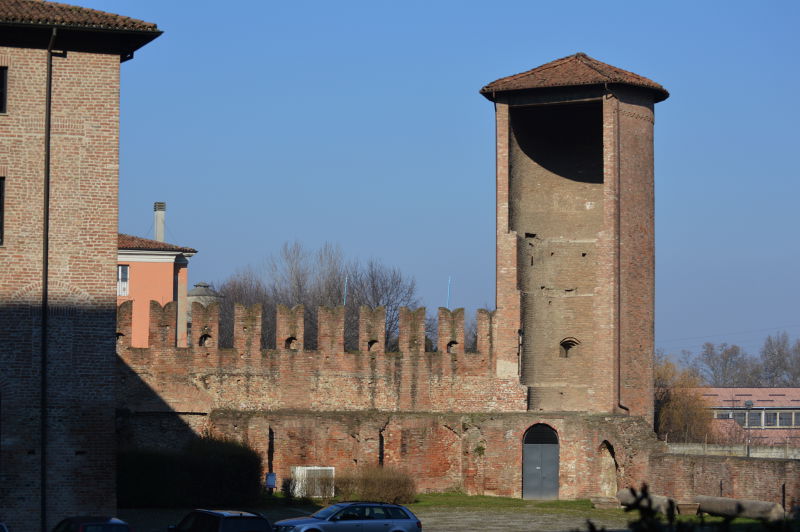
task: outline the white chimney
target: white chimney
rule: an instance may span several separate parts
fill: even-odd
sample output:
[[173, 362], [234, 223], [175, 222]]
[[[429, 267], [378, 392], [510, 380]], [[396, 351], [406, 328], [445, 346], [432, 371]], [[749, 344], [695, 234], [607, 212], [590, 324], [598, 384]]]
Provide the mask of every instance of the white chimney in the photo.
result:
[[155, 240], [157, 241], [164, 242], [166, 202], [154, 202], [154, 226]]

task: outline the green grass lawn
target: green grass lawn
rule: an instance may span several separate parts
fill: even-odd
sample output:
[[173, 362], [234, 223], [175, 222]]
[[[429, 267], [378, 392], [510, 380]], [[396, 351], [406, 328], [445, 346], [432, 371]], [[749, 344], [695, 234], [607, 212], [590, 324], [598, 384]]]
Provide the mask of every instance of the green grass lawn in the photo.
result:
[[533, 501], [514, 498], [489, 496], [469, 495], [461, 493], [428, 493], [417, 495], [417, 500], [408, 506], [415, 508], [472, 508], [489, 509], [493, 508], [510, 509], [537, 509], [561, 511], [566, 510], [592, 510], [592, 504], [587, 500], [563, 501]]
[[595, 509], [589, 500], [570, 500], [538, 501], [526, 500], [515, 498], [488, 496], [473, 496], [460, 493], [429, 493], [418, 495], [414, 503], [407, 505], [412, 511], [418, 511], [456, 509], [464, 509], [533, 512], [541, 514], [554, 514], [587, 519], [609, 518], [619, 520], [625, 520], [629, 516], [621, 509]]

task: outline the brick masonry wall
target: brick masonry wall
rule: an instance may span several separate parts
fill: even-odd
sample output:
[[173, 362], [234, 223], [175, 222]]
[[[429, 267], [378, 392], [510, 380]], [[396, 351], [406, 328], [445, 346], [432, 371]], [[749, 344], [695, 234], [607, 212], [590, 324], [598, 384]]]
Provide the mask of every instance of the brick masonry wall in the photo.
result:
[[[622, 416], [598, 417], [573, 414], [544, 416], [525, 413], [507, 414], [475, 414], [408, 412], [327, 412], [300, 409], [296, 410], [254, 411], [215, 410], [211, 412], [203, 426], [212, 433], [248, 442], [263, 458], [264, 470], [276, 472], [279, 482], [290, 478], [292, 466], [334, 466], [340, 474], [361, 465], [377, 465], [383, 456], [383, 465], [405, 470], [413, 476], [420, 491], [441, 491], [461, 489], [473, 494], [520, 497], [522, 490], [522, 441], [525, 431], [535, 423], [546, 423], [558, 431], [561, 447], [559, 498], [563, 499], [586, 498], [601, 493], [604, 443], [613, 450], [616, 467], [613, 473], [615, 487], [638, 486], [646, 478], [647, 456], [645, 450], [658, 445], [648, 427], [638, 419]], [[185, 435], [165, 419], [150, 417], [145, 424], [130, 423], [126, 431], [126, 440], [142, 446], [168, 447], [185, 441]], [[159, 426], [161, 438], [153, 439], [152, 424]]]
[[[49, 527], [65, 515], [83, 513], [110, 513], [114, 511], [114, 375], [113, 336], [116, 304], [115, 281], [117, 226], [119, 56], [70, 52], [53, 58], [51, 193], [48, 362], [47, 491]], [[6, 180], [4, 243], [0, 248], [0, 326], [4, 337], [0, 345], [0, 398], [2, 422], [0, 438], [0, 514], [12, 530], [33, 530], [39, 528], [41, 440], [40, 435], [40, 373], [42, 261], [44, 118], [47, 53], [43, 50], [0, 47], [0, 65], [8, 67], [8, 111], [0, 117], [0, 173]]]
[[[527, 412], [524, 386], [495, 376], [490, 359], [482, 354], [390, 353], [261, 349], [257, 355], [207, 345], [184, 348], [162, 345], [147, 349], [130, 348], [119, 343], [119, 402], [118, 435], [120, 447], [178, 448], [199, 434], [212, 434], [247, 441], [261, 454], [265, 471], [276, 472], [280, 480], [289, 479], [292, 466], [335, 466], [340, 473], [359, 465], [385, 464], [411, 472], [422, 492], [461, 489], [473, 494], [521, 497], [523, 440], [526, 429], [541, 422], [557, 431], [560, 445], [559, 498], [568, 499], [614, 494], [619, 488], [650, 484], [654, 492], [685, 500], [696, 494], [719, 494], [715, 489], [722, 480], [724, 496], [776, 499], [784, 482], [788, 500], [796, 500], [798, 461], [669, 455], [665, 444], [656, 440], [650, 422], [639, 415]], [[194, 304], [194, 321], [213, 337], [216, 330], [217, 307]], [[341, 322], [336, 311], [324, 311], [333, 323], [320, 322], [320, 335], [329, 335], [330, 327]], [[119, 309], [120, 331], [128, 327], [130, 307], [122, 304]], [[155, 305], [151, 313], [153, 324], [168, 324]], [[240, 312], [257, 322], [257, 306]], [[440, 334], [453, 328], [453, 321], [442, 320]], [[453, 317], [457, 331], [459, 314], [443, 310], [441, 315]], [[361, 315], [372, 320], [373, 311], [365, 308]], [[168, 332], [157, 337], [174, 341]], [[241, 337], [239, 345], [254, 345]], [[488, 315], [481, 319], [488, 330]], [[255, 340], [260, 334], [249, 328]]]
[[667, 494], [681, 501], [690, 501], [694, 495], [718, 496], [760, 500], [784, 504], [788, 510], [800, 504], [800, 460], [686, 455], [655, 453], [650, 458], [650, 484], [652, 492], [660, 494]]
[[615, 111], [618, 115], [619, 155], [619, 183], [618, 198], [620, 213], [619, 242], [620, 326], [620, 402], [630, 409], [631, 414], [645, 416], [652, 421], [653, 409], [653, 378], [655, 266], [654, 221], [654, 148], [653, 137], [654, 113], [652, 99], [642, 92], [629, 89], [616, 89]]
[[[198, 434], [209, 432], [247, 440], [262, 454], [264, 466], [286, 479], [293, 465], [332, 465], [342, 470], [382, 460], [412, 473], [423, 491], [463, 488], [471, 493], [520, 496], [522, 483], [522, 442], [525, 431], [535, 423], [545, 423], [554, 428], [561, 438], [560, 498], [588, 497], [602, 493], [603, 443], [613, 448], [618, 467], [610, 473], [617, 486], [636, 485], [646, 478], [649, 449], [658, 447], [651, 428], [642, 418], [614, 415], [587, 415], [583, 413], [528, 413], [526, 389], [515, 379], [498, 378], [490, 356], [483, 352], [426, 352], [385, 353], [375, 349], [353, 352], [340, 351], [341, 319], [338, 309], [326, 309], [319, 313], [319, 352], [287, 348], [284, 336], [293, 337], [299, 328], [287, 324], [276, 338], [277, 350], [258, 347], [259, 331], [246, 323], [260, 323], [258, 307], [238, 309], [234, 345], [246, 346], [246, 350], [215, 348], [217, 307], [193, 304], [193, 319], [211, 339], [201, 346], [197, 337], [189, 348], [175, 348], [171, 308], [152, 304], [150, 314], [153, 343], [149, 349], [130, 348], [123, 335], [118, 343], [119, 445], [176, 448]], [[463, 312], [440, 309], [440, 339], [463, 337]], [[404, 344], [419, 347], [419, 313], [403, 312]], [[479, 344], [484, 350], [492, 345], [492, 313], [479, 312]], [[130, 329], [131, 307], [125, 303], [118, 308], [119, 333]], [[383, 314], [362, 308], [362, 321], [376, 329], [375, 317]], [[292, 313], [284, 308], [283, 315], [290, 323]]]
[[[498, 151], [504, 141], [503, 151], [508, 153], [508, 214], [516, 245], [513, 253], [505, 253], [502, 260], [514, 266], [517, 303], [525, 333], [523, 343], [521, 368], [522, 382], [530, 387], [530, 409], [537, 411], [567, 410], [597, 412], [613, 412], [615, 408], [615, 352], [614, 275], [616, 203], [606, 159], [615, 143], [607, 141], [602, 95], [595, 89], [566, 90], [502, 95], [510, 119], [509, 134], [502, 140], [498, 134]], [[575, 340], [577, 344], [565, 357], [559, 346], [563, 340]], [[506, 299], [516, 295], [508, 286], [501, 286], [498, 277], [498, 295], [503, 288]], [[498, 203], [498, 220], [502, 217]]]
[[[142, 410], [141, 402], [156, 397], [174, 411], [226, 409], [310, 409], [322, 411], [378, 409], [384, 411], [480, 412], [485, 411], [525, 411], [527, 398], [526, 391], [515, 378], [505, 379], [495, 376], [488, 352], [467, 353], [453, 345], [450, 352], [423, 352], [424, 310], [401, 312], [400, 339], [409, 348], [403, 353], [386, 353], [380, 348], [347, 353], [342, 350], [344, 330], [341, 309], [320, 309], [318, 321], [320, 351], [310, 351], [288, 346], [287, 339], [296, 338], [301, 326], [291, 316], [303, 316], [302, 310], [278, 309], [279, 323], [275, 349], [263, 349], [260, 343], [261, 308], [236, 306], [234, 343], [239, 349], [221, 349], [216, 346], [218, 309], [215, 305], [207, 309], [196, 302], [193, 306], [193, 322], [211, 338], [200, 347], [198, 334], [188, 349], [175, 347], [173, 302], [163, 306], [151, 301], [150, 316], [150, 349], [132, 348], [127, 333], [132, 319], [130, 303], [122, 304], [118, 310], [118, 351], [121, 368], [137, 376], [144, 386], [135, 381], [122, 382], [121, 403], [124, 408]], [[440, 338], [463, 339], [463, 312], [441, 309], [440, 313], [448, 318], [440, 321]], [[490, 325], [489, 313], [482, 311], [479, 332], [482, 346], [489, 347]], [[364, 308], [361, 321], [374, 325], [373, 311]], [[364, 338], [373, 338], [364, 332]]]
[[[601, 88], [588, 87], [514, 92], [497, 95], [497, 316], [498, 356], [519, 364], [522, 382], [530, 387], [530, 409], [538, 411], [564, 410], [629, 413], [652, 418], [652, 377], [654, 265], [653, 214], [653, 95], [641, 90], [619, 88], [606, 92]], [[577, 347], [566, 356], [558, 349], [561, 340], [576, 339]], [[525, 332], [520, 358], [516, 357], [516, 324]]]
[[520, 370], [519, 357], [519, 340], [518, 332], [522, 329], [520, 309], [520, 293], [517, 280], [517, 240], [516, 231], [510, 226], [509, 209], [510, 194], [509, 187], [509, 137], [510, 131], [509, 106], [499, 102], [496, 107], [496, 308], [493, 329], [495, 374], [505, 378], [517, 378]]
[[[319, 313], [319, 352], [288, 348], [284, 336], [292, 338], [300, 329], [293, 317], [302, 316], [301, 309], [281, 311], [288, 322], [276, 339], [277, 349], [263, 349], [259, 343], [260, 308], [237, 307], [234, 344], [243, 350], [216, 348], [218, 306], [193, 305], [193, 321], [208, 338], [201, 347], [196, 337], [189, 348], [175, 348], [173, 309], [153, 303], [150, 314], [153, 343], [150, 349], [130, 348], [123, 335], [118, 342], [118, 437], [120, 446], [178, 448], [199, 434], [212, 434], [246, 440], [261, 454], [265, 469], [276, 472], [280, 480], [289, 478], [292, 465], [334, 466], [341, 472], [359, 465], [382, 462], [411, 472], [423, 492], [460, 488], [470, 493], [520, 497], [524, 432], [538, 422], [556, 429], [560, 441], [559, 498], [568, 499], [614, 494], [616, 489], [649, 483], [655, 491], [682, 498], [709, 491], [703, 482], [731, 478], [731, 466], [708, 466], [714, 462], [666, 454], [666, 445], [656, 440], [650, 423], [644, 416], [528, 411], [525, 389], [518, 380], [497, 378], [487, 346], [492, 346], [492, 313], [478, 312], [480, 353], [419, 352], [388, 353], [375, 349], [342, 353], [340, 338], [343, 333], [340, 309], [326, 309]], [[763, 485], [785, 483], [792, 498], [794, 466], [766, 468], [746, 461], [737, 465], [741, 479], [755, 472]], [[440, 308], [440, 338], [461, 338], [463, 313]], [[403, 311], [404, 344], [419, 347], [419, 316]], [[375, 320], [384, 313], [364, 308], [361, 314], [362, 345], [380, 328]], [[130, 329], [131, 306], [125, 303], [118, 308], [119, 333]], [[730, 484], [729, 496], [759, 496], [742, 481]]]

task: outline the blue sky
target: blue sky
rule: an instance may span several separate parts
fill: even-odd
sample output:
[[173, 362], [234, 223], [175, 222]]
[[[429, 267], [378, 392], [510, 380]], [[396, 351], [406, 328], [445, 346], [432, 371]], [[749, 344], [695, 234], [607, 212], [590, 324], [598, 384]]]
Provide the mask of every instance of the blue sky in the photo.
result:
[[326, 241], [338, 243], [350, 257], [377, 257], [415, 277], [424, 303], [431, 309], [445, 304], [448, 275], [453, 277], [452, 306], [479, 307], [494, 302], [494, 182], [493, 105], [477, 93], [485, 83], [579, 51], [663, 83], [673, 96], [656, 107], [657, 345], [671, 351], [697, 349], [703, 341], [738, 343], [754, 354], [766, 335], [781, 329], [800, 336], [797, 229], [800, 189], [798, 163], [798, 26], [800, 10], [796, 2], [729, 2], [341, 1], [244, 1], [84, 0], [82, 5], [156, 22], [166, 33], [122, 66], [120, 231], [150, 237], [153, 201], [167, 201], [167, 240], [200, 249], [191, 262], [190, 281], [220, 281], [241, 266], [258, 264], [285, 241], [298, 239], [312, 248]]

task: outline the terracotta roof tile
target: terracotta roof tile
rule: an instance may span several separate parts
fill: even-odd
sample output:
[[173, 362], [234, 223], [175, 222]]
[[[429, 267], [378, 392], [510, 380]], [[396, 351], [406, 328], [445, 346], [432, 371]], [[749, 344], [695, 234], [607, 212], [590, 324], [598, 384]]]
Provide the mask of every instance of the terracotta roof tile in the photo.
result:
[[753, 408], [784, 408], [788, 407], [795, 408], [800, 407], [800, 388], [695, 388], [694, 390], [700, 394], [706, 402], [715, 407], [733, 407], [744, 408], [747, 400], [753, 401]]
[[481, 93], [492, 101], [495, 93], [509, 91], [558, 87], [615, 84], [624, 84], [650, 89], [654, 92], [656, 102], [665, 100], [669, 95], [668, 91], [659, 84], [647, 78], [596, 60], [583, 53], [576, 54], [556, 60], [528, 71], [499, 79], [490, 83], [481, 89]]
[[156, 24], [97, 10], [60, 3], [41, 0], [0, 0], [0, 23], [43, 25], [65, 27], [147, 32], [159, 32]]
[[118, 249], [142, 250], [157, 251], [171, 251], [183, 253], [197, 253], [197, 250], [187, 247], [183, 247], [167, 243], [135, 236], [119, 233], [118, 238]]

